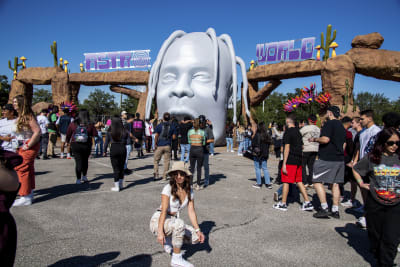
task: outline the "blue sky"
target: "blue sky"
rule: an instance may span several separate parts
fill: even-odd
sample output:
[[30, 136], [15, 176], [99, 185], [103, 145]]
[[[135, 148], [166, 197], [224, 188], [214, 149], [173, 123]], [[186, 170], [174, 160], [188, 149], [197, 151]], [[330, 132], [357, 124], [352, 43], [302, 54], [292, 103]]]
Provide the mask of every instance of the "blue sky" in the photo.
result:
[[[343, 54], [351, 48], [351, 41], [355, 35], [380, 32], [385, 39], [381, 49], [395, 50], [400, 51], [399, 19], [400, 9], [400, 0], [326, 1], [215, 1], [101, 1], [58, 1], [24, 0], [18, 1], [0, 0], [0, 17], [2, 28], [2, 39], [0, 43], [0, 73], [8, 76], [12, 81], [12, 72], [8, 68], [7, 61], [17, 56], [28, 57], [27, 66], [53, 66], [53, 61], [50, 46], [54, 40], [58, 42], [58, 56], [69, 60], [71, 72], [79, 72], [79, 63], [84, 61], [83, 53], [96, 52], [150, 49], [153, 62], [163, 41], [175, 30], [183, 30], [187, 32], [204, 31], [209, 27], [213, 27], [218, 35], [225, 33], [231, 35], [237, 56], [242, 57], [248, 67], [250, 61], [256, 58], [256, 44], [261, 43], [297, 39], [316, 36], [316, 44], [320, 44], [320, 32], [326, 32], [327, 24], [332, 24], [337, 31], [337, 54]], [[400, 83], [375, 79], [357, 75], [355, 82], [355, 93], [363, 91], [383, 93], [392, 99], [400, 97]], [[285, 80], [275, 91], [284, 93], [290, 92], [297, 87], [302, 87], [313, 82], [317, 82], [317, 89], [321, 89], [320, 76]], [[82, 87], [79, 96], [81, 102], [95, 87]], [[109, 91], [107, 86], [99, 88]]]

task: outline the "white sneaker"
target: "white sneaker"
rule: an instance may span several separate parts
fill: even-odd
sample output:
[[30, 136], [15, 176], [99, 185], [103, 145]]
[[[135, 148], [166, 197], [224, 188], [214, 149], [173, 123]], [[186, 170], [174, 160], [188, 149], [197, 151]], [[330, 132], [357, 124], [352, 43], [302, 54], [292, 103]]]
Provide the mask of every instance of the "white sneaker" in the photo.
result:
[[82, 180], [81, 178], [82, 182], [86, 183], [84, 182], [88, 182], [88, 180], [86, 176], [82, 176]]
[[184, 259], [183, 260], [182, 253], [178, 254], [173, 253], [171, 261], [171, 266], [174, 267], [194, 267], [194, 265]]
[[239, 153], [238, 152], [238, 156], [243, 156], [243, 154]]
[[15, 200], [12, 206], [14, 207], [17, 206], [27, 206], [32, 204], [32, 198], [28, 195], [29, 196], [25, 196], [18, 198], [20, 199]]
[[214, 154], [210, 154], [211, 157], [215, 155]]
[[341, 206], [349, 208], [354, 206], [353, 205], [353, 204], [351, 199], [348, 200], [344, 202], [339, 203], [341, 204]]
[[367, 227], [366, 222], [366, 220], [364, 216], [361, 217], [357, 220], [356, 225], [357, 225], [362, 228], [366, 228]]
[[235, 151], [233, 150], [229, 151], [233, 153]]
[[80, 179], [77, 179], [76, 182], [76, 184], [81, 184], [82, 183]]
[[120, 190], [119, 182], [114, 182], [115, 186], [111, 188], [111, 191], [117, 192], [121, 191]]
[[165, 240], [166, 241], [164, 245], [164, 251], [169, 254], [171, 254], [173, 250], [172, 242], [172, 238], [170, 237], [166, 237]]

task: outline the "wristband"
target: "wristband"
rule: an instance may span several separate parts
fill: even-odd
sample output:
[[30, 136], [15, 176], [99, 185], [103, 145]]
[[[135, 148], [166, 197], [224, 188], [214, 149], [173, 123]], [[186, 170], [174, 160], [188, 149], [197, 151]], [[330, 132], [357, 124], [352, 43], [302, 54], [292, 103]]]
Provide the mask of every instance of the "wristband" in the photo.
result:
[[195, 230], [196, 233], [200, 232], [200, 228], [198, 228], [196, 229]]

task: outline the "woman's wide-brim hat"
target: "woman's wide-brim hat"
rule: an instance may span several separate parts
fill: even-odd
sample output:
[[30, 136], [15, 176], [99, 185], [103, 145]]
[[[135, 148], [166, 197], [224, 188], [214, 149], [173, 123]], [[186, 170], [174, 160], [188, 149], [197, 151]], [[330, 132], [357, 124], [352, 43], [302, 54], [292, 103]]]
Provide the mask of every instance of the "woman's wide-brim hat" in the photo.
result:
[[174, 162], [171, 169], [167, 172], [167, 175], [171, 176], [172, 174], [173, 173], [177, 171], [181, 171], [185, 173], [187, 176], [191, 176], [192, 174], [188, 169], [184, 162], [185, 161], [176, 161], [178, 162]]

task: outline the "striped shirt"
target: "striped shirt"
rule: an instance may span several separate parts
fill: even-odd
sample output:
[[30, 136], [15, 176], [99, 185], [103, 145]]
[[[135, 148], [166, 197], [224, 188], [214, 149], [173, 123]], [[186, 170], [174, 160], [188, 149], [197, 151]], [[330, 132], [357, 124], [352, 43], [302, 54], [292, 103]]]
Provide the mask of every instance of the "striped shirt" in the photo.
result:
[[188, 143], [192, 145], [193, 146], [201, 146], [205, 145], [205, 134], [204, 130], [200, 129], [197, 130], [197, 131], [193, 128], [188, 131]]

